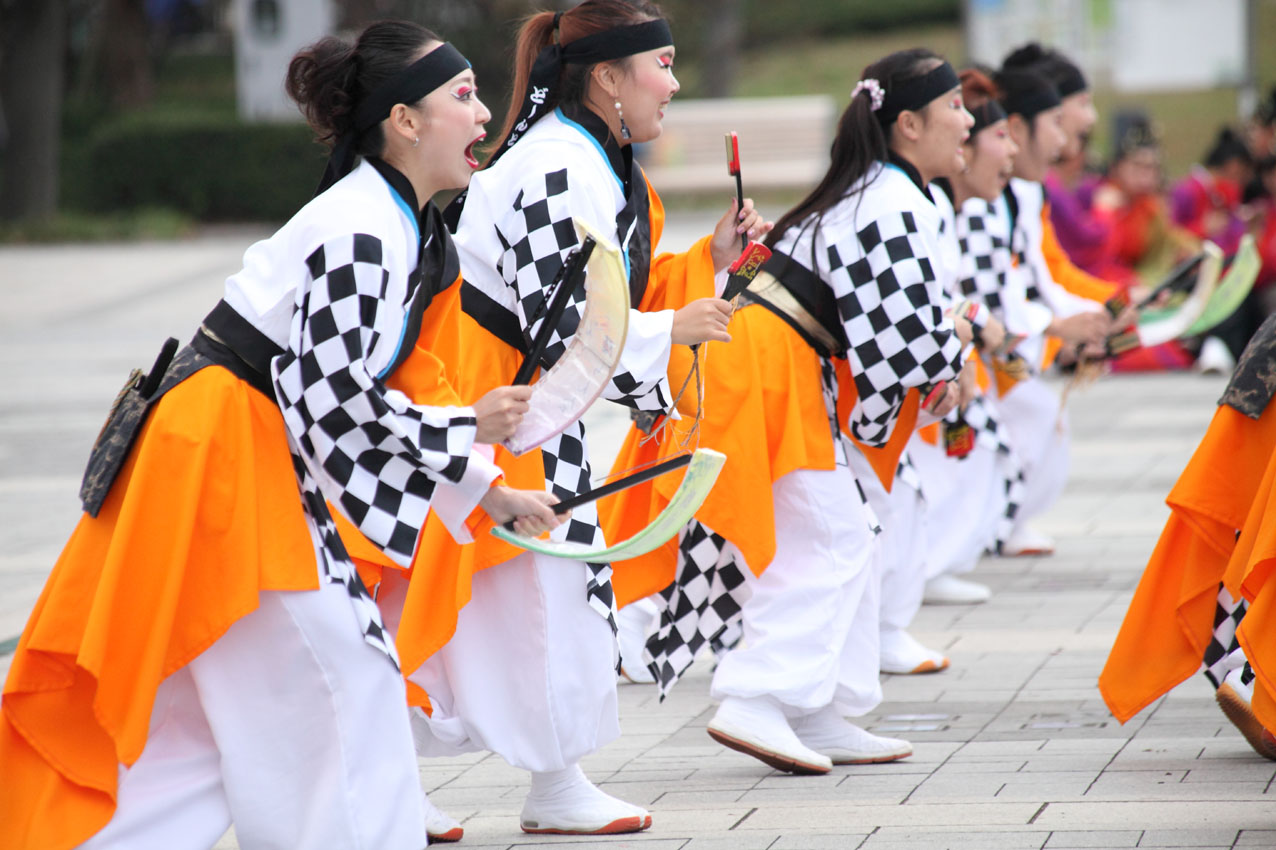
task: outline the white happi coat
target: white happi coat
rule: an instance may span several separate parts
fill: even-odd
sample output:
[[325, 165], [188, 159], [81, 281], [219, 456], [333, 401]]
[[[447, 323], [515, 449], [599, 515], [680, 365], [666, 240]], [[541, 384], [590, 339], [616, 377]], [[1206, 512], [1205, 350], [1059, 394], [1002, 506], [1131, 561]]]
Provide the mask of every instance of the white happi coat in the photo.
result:
[[416, 340], [407, 338], [414, 304], [418, 315], [435, 292], [453, 283], [445, 275], [448, 236], [434, 207], [419, 217], [409, 201], [410, 185], [395, 171], [397, 189], [367, 160], [311, 201], [275, 234], [247, 249], [243, 269], [227, 280], [224, 301], [284, 351], [271, 362], [275, 394], [282, 412], [322, 581], [346, 584], [367, 640], [397, 662], [394, 646], [337, 533], [325, 501], [337, 507], [369, 539], [400, 565], [410, 566], [427, 513], [433, 508], [458, 541], [470, 540], [464, 522], [500, 471], [474, 444], [476, 421], [472, 407], [419, 407], [401, 392], [387, 389], [382, 381]]
[[[584, 109], [569, 117], [558, 108], [539, 121], [495, 162], [472, 179], [455, 233], [465, 285], [482, 294], [466, 300], [466, 311], [489, 330], [512, 321], [527, 341], [539, 331], [542, 320], [528, 321], [546, 301], [548, 287], [578, 241], [572, 218], [583, 219], [623, 251], [632, 304], [636, 306], [646, 285], [651, 251], [646, 178], [609, 136], [601, 119]], [[631, 308], [627, 335], [620, 362], [602, 397], [640, 411], [668, 412], [673, 398], [666, 377], [671, 345], [673, 309], [647, 313]], [[578, 420], [541, 446], [547, 488], [562, 500], [593, 488], [584, 424]], [[593, 502], [576, 508], [568, 521], [552, 532], [551, 538], [601, 546], [604, 540]], [[540, 362], [547, 369], [563, 354], [584, 313], [584, 287], [579, 287]], [[599, 614], [611, 620], [614, 605], [608, 564], [591, 564], [587, 581], [588, 600]], [[476, 300], [483, 305], [481, 313], [473, 307]]]
[[874, 165], [862, 181], [841, 202], [826, 211], [816, 227], [814, 216], [780, 237], [775, 248], [813, 272], [833, 290], [848, 345], [847, 356], [859, 396], [846, 424], [851, 434], [866, 445], [881, 446], [889, 441], [908, 389], [956, 379], [961, 367], [961, 345], [950, 318], [943, 315], [949, 303], [939, 280], [940, 242], [940, 217], [932, 198], [922, 188], [919, 177], [894, 162]]

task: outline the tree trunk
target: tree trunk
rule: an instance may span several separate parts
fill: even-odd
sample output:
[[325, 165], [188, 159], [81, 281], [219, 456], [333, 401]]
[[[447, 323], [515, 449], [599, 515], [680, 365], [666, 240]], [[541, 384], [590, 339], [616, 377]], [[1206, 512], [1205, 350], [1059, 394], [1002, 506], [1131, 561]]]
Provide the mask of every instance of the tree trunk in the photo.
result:
[[703, 13], [706, 24], [704, 30], [707, 34], [703, 48], [702, 60], [704, 71], [705, 93], [710, 97], [727, 97], [732, 94], [739, 65], [743, 28], [743, 0], [709, 0], [704, 5]]
[[50, 216], [57, 208], [61, 112], [67, 20], [66, 0], [21, 0], [0, 7], [0, 101], [0, 218], [11, 219]]
[[100, 38], [102, 82], [104, 92], [114, 107], [133, 108], [147, 104], [153, 96], [154, 84], [149, 51], [149, 29], [144, 0], [106, 0], [101, 20]]

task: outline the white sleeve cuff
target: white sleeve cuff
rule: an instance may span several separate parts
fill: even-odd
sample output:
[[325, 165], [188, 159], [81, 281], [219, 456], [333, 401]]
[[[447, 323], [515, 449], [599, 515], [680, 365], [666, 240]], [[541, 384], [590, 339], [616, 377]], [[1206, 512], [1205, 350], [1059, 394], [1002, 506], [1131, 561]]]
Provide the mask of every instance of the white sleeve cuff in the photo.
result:
[[432, 507], [451, 535], [460, 544], [473, 542], [473, 538], [467, 526], [467, 520], [489, 489], [492, 481], [502, 474], [502, 470], [493, 461], [493, 451], [490, 446], [475, 444], [470, 453], [465, 473], [458, 484], [440, 483], [435, 490]]

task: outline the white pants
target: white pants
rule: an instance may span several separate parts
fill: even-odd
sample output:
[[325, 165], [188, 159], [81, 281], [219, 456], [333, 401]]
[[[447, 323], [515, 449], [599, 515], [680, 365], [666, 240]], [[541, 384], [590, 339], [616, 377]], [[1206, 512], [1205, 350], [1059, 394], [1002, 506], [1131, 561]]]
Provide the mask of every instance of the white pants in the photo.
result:
[[926, 580], [945, 574], [962, 574], [972, 571], [984, 551], [994, 545], [999, 523], [1006, 509], [1006, 487], [996, 450], [978, 444], [964, 459], [949, 457], [943, 447], [917, 439], [909, 444], [909, 453], [926, 491], [926, 534], [923, 560]]
[[325, 584], [313, 592], [261, 592], [258, 609], [237, 622], [206, 651], [162, 682], [157, 692], [146, 747], [132, 768], [121, 767], [117, 810], [109, 823], [82, 847], [103, 850], [208, 850], [232, 824], [244, 850], [329, 850], [333, 848], [420, 850], [426, 842], [417, 762], [413, 749], [403, 682], [386, 657], [364, 641], [343, 585]]
[[834, 703], [843, 715], [861, 715], [873, 709], [881, 700], [879, 666], [877, 545], [848, 468], [841, 466], [829, 471], [800, 470], [789, 473], [773, 484], [776, 525], [776, 555], [760, 578], [745, 572], [752, 593], [742, 608], [744, 643], [724, 656], [712, 678], [712, 698], [769, 696], [779, 700], [791, 716], [817, 710]]
[[[926, 577], [924, 566], [926, 531], [926, 502], [917, 490], [897, 478], [888, 494], [863, 453], [852, 445], [847, 451], [852, 472], [863, 488], [871, 508], [878, 518], [882, 531], [878, 538], [880, 547], [880, 603], [879, 621], [881, 631], [906, 630], [921, 607]], [[915, 437], [910, 441], [908, 452], [920, 440]]]
[[[440, 757], [475, 750], [492, 750], [513, 766], [539, 772], [564, 769], [619, 736], [616, 684], [617, 645], [609, 623], [587, 605], [586, 568], [583, 563], [526, 552], [508, 562], [479, 571], [473, 577], [471, 601], [461, 610], [453, 638], [409, 677], [430, 695], [433, 716], [412, 712], [419, 755]], [[394, 588], [384, 586], [378, 600], [384, 610], [394, 606]]]
[[1021, 523], [1048, 510], [1058, 498], [1066, 484], [1069, 468], [1069, 430], [1066, 412], [1062, 412], [1059, 395], [1038, 376], [1021, 382], [997, 402], [997, 408], [1001, 415], [1011, 443], [1022, 462], [1025, 480], [1025, 494], [1016, 519]]

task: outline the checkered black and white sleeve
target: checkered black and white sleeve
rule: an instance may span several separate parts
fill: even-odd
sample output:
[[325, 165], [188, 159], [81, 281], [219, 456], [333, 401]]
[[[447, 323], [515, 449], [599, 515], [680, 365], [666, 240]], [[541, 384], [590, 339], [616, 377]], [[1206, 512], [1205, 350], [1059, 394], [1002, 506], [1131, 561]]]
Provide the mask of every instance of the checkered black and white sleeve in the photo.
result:
[[869, 446], [883, 446], [890, 438], [907, 390], [944, 380], [954, 380], [960, 370], [961, 344], [950, 321], [943, 313], [927, 241], [921, 235], [911, 212], [886, 214], [827, 248], [829, 278], [850, 345], [847, 355], [859, 396], [847, 422], [852, 435]]
[[1001, 317], [1006, 279], [1012, 256], [1009, 247], [1004, 238], [993, 233], [988, 227], [988, 218], [992, 211], [964, 211], [957, 212], [955, 230], [961, 255], [958, 285], [963, 295], [988, 307], [995, 316]]
[[[597, 227], [612, 227], [615, 216], [601, 207], [586, 186], [574, 186], [566, 169], [553, 172], [529, 177], [515, 197], [512, 207], [497, 225], [497, 235], [504, 250], [497, 266], [506, 284], [515, 290], [520, 322], [530, 340], [541, 330], [541, 315], [554, 295], [548, 288], [570, 252], [579, 243], [572, 216], [579, 216]], [[671, 399], [666, 378], [671, 317], [630, 310], [630, 332], [618, 366], [602, 397], [642, 410], [666, 411]], [[549, 368], [563, 355], [583, 316], [586, 298], [583, 286], [578, 288], [552, 335], [541, 361], [542, 368]]]
[[299, 291], [286, 350], [273, 364], [276, 393], [292, 443], [326, 499], [340, 509], [364, 535], [400, 564], [409, 565], [439, 483], [458, 484], [465, 476], [477, 425], [472, 408], [416, 406], [401, 392], [387, 390], [365, 362], [378, 331], [399, 334], [402, 309], [385, 301], [391, 272], [384, 261], [382, 242], [374, 235], [354, 234], [325, 242], [308, 257], [309, 280]]

